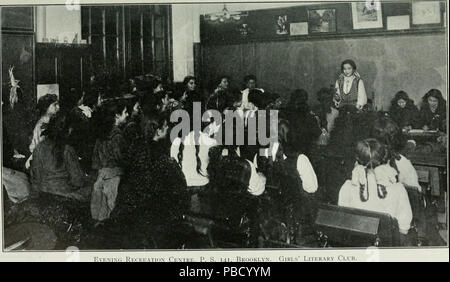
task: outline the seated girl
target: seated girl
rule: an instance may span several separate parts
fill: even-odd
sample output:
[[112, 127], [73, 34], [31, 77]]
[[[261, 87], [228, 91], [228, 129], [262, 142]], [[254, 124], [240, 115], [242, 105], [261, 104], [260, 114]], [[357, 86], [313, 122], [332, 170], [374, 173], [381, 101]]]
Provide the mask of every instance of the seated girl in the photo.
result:
[[139, 138], [141, 134], [140, 126], [141, 116], [141, 101], [138, 97], [134, 96], [132, 97], [126, 97], [125, 101], [129, 117], [123, 127], [123, 135], [125, 139], [127, 146], [129, 146]]
[[126, 121], [128, 114], [125, 104], [123, 100], [110, 100], [104, 102], [94, 117], [95, 121], [95, 127], [97, 131], [97, 138], [92, 157], [92, 168], [98, 171], [98, 176], [92, 193], [91, 204], [91, 208], [92, 218], [96, 220], [101, 221], [108, 219], [112, 210], [114, 209], [118, 188], [123, 172], [123, 153], [126, 145], [123, 133], [123, 127]]
[[447, 123], [446, 122], [446, 102], [443, 97], [441, 91], [436, 89], [432, 89], [424, 95], [421, 109], [420, 110], [420, 126], [425, 130], [436, 130], [446, 132]]
[[182, 130], [180, 136], [173, 140], [170, 150], [170, 156], [176, 160], [181, 167], [187, 183], [188, 189], [192, 194], [192, 209], [199, 212], [198, 199], [198, 192], [204, 191], [209, 181], [207, 170], [209, 159], [208, 153], [211, 148], [217, 145], [217, 141], [209, 136], [209, 135], [201, 131], [201, 128], [196, 128], [193, 112], [191, 112], [190, 119], [191, 117], [190, 132]]
[[336, 108], [333, 102], [333, 96], [332, 89], [326, 88], [321, 88], [317, 94], [317, 99], [319, 102], [319, 108], [317, 111], [320, 121], [320, 125], [323, 130], [324, 128], [329, 135], [334, 128], [335, 121], [339, 114], [339, 112]]
[[407, 192], [403, 185], [396, 180], [397, 171], [388, 164], [389, 156], [389, 152], [386, 147], [375, 139], [366, 139], [357, 143], [356, 150], [356, 156], [357, 162], [352, 173], [352, 179], [345, 182], [340, 191], [338, 205], [341, 206], [379, 212], [387, 213], [397, 219], [399, 227], [400, 233], [406, 235], [411, 228], [412, 212]]
[[219, 219], [226, 219], [226, 221], [232, 229], [242, 234], [246, 234], [238, 244], [249, 247], [256, 246], [259, 218], [261, 215], [259, 212], [259, 198], [265, 191], [266, 178], [262, 173], [258, 173], [254, 164], [242, 157], [238, 146], [216, 146], [209, 151], [210, 160], [208, 167], [208, 173], [210, 180], [210, 186], [216, 191], [211, 196], [205, 199], [209, 199], [206, 212]]
[[371, 137], [377, 139], [379, 142], [387, 147], [389, 154], [389, 163], [398, 173], [398, 181], [406, 186], [414, 187], [421, 191], [421, 187], [419, 184], [417, 173], [411, 162], [407, 158], [400, 154], [406, 144], [406, 140], [403, 137], [400, 129], [389, 117], [381, 117], [376, 119], [373, 126]]
[[265, 186], [266, 178], [262, 173], [258, 173], [254, 163], [242, 157], [238, 146], [218, 146], [210, 149], [209, 153], [210, 161], [207, 169], [211, 184], [217, 189], [219, 193], [224, 192], [241, 192], [245, 194], [248, 193], [254, 196], [259, 196], [263, 194], [265, 190]]
[[417, 108], [414, 104], [414, 101], [409, 98], [407, 93], [403, 91], [398, 91], [395, 96], [391, 102], [391, 107], [389, 111], [389, 115], [392, 119], [402, 130], [410, 130], [414, 128], [418, 128], [418, 116], [419, 112]]
[[[41, 134], [43, 125], [49, 122], [50, 118], [56, 114], [60, 110], [59, 106], [58, 99], [57, 95], [53, 94], [47, 94], [39, 98], [36, 108], [37, 108], [39, 119], [36, 124], [34, 129], [31, 143], [29, 146], [30, 153], [33, 154], [34, 150], [39, 143], [45, 139], [45, 136]], [[32, 154], [27, 161], [25, 166], [28, 168], [30, 167], [30, 162], [32, 158]]]
[[[142, 249], [144, 237], [151, 228], [148, 226], [166, 225], [169, 230], [172, 223], [177, 222], [188, 209], [189, 205], [189, 199], [185, 177], [178, 163], [167, 155], [163, 149], [168, 132], [168, 125], [167, 120], [154, 114], [144, 108], [141, 123], [142, 137], [135, 142], [128, 151], [126, 158], [133, 160], [126, 168], [123, 181], [120, 186], [117, 201], [117, 206], [112, 215], [113, 221], [120, 225], [120, 229], [124, 231], [123, 225], [127, 226], [127, 233], [135, 238], [131, 241], [134, 246]], [[168, 242], [169, 246], [173, 246], [174, 242]], [[170, 234], [164, 233], [167, 238]], [[167, 247], [164, 245], [159, 247]]]
[[[272, 182], [276, 182], [280, 186], [284, 200], [292, 204], [295, 204], [301, 217], [312, 214], [311, 205], [312, 204], [311, 197], [318, 189], [318, 182], [317, 177], [308, 157], [304, 153], [303, 142], [298, 142], [299, 136], [296, 132], [291, 130], [289, 122], [282, 120], [279, 123], [279, 141], [275, 143], [269, 148], [265, 149], [263, 155], [255, 158], [254, 162], [258, 170], [263, 172], [266, 175], [270, 176]], [[296, 199], [302, 199], [304, 204], [297, 203]]]
[[60, 113], [51, 118], [48, 124], [44, 125], [44, 130], [41, 134], [45, 137], [44, 141], [40, 142], [34, 151], [30, 169], [32, 187], [35, 192], [43, 192], [81, 201], [88, 201], [92, 188], [92, 183], [85, 175], [78, 160], [78, 156], [73, 147], [69, 146], [69, 124], [66, 117]]
[[183, 81], [183, 92], [179, 100], [181, 102], [179, 103], [190, 105], [194, 102], [203, 102], [203, 98], [198, 88], [198, 82], [196, 78], [192, 76], [186, 76]]
[[308, 154], [314, 144], [322, 133], [318, 120], [311, 110], [308, 104], [308, 93], [303, 89], [297, 89], [291, 94], [289, 102], [286, 109], [287, 119], [290, 125], [290, 130], [299, 136], [301, 136], [300, 140], [296, 141], [302, 143], [301, 145], [304, 149], [303, 153]]

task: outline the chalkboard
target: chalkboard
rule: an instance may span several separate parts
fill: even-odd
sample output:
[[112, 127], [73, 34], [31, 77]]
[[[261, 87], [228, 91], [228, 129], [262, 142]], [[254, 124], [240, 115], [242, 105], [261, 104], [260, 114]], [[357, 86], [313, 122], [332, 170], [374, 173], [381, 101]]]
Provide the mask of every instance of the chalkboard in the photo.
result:
[[388, 110], [391, 100], [397, 91], [405, 90], [416, 103], [420, 105], [422, 96], [432, 88], [440, 89], [445, 97], [447, 95], [446, 78], [447, 63], [445, 59], [447, 53], [445, 33], [414, 34], [349, 38], [344, 37], [331, 39], [311, 40], [276, 41], [254, 42], [245, 44], [223, 45], [208, 45], [202, 46], [202, 80], [206, 83], [211, 81], [223, 74], [231, 76], [233, 86], [242, 87], [244, 75], [253, 74], [258, 78], [258, 86], [269, 92], [275, 92], [281, 95], [284, 100], [288, 100], [289, 96], [295, 89], [304, 88], [309, 94], [309, 104], [318, 104], [315, 94], [321, 87], [328, 87], [335, 82], [339, 74], [341, 62], [346, 59], [353, 59], [356, 63], [359, 72], [364, 81], [368, 97], [374, 100], [379, 110]]

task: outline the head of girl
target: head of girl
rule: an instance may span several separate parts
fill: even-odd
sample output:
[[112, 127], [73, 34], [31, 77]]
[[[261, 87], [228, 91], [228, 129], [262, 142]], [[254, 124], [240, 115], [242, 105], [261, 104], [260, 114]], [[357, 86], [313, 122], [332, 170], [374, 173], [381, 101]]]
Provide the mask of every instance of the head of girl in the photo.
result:
[[144, 110], [142, 115], [141, 124], [142, 131], [146, 140], [151, 141], [149, 140], [157, 141], [157, 142], [165, 139], [167, 136], [169, 128], [167, 119], [165, 115], [158, 114], [152, 111]]
[[229, 88], [230, 78], [229, 76], [221, 76], [219, 79], [218, 86], [224, 90], [227, 90]]
[[190, 91], [191, 92], [196, 90], [197, 85], [197, 81], [195, 77], [193, 76], [186, 76], [183, 81], [183, 85], [186, 91]]
[[126, 123], [127, 118], [129, 115], [127, 110], [126, 103], [123, 99], [113, 99], [103, 102], [98, 111], [96, 112], [94, 121], [97, 131], [99, 139], [106, 139], [114, 128], [120, 127]]
[[332, 89], [324, 87], [317, 92], [317, 99], [319, 102], [322, 108], [326, 109], [330, 109], [334, 104], [333, 100], [334, 96]]
[[387, 117], [379, 117], [374, 121], [373, 126], [371, 132], [371, 137], [376, 139], [380, 142], [388, 147], [388, 149], [393, 150], [397, 152], [401, 151], [406, 143], [406, 141], [403, 136], [400, 128], [391, 118]]
[[69, 120], [63, 113], [59, 112], [50, 118], [49, 122], [43, 125], [43, 129], [42, 136], [45, 136], [47, 140], [53, 143], [54, 147], [52, 154], [56, 160], [58, 166], [62, 165], [63, 161], [63, 153], [65, 145], [69, 143], [70, 128], [70, 124]]
[[298, 142], [300, 137], [294, 131], [290, 130], [290, 125], [288, 120], [280, 119], [278, 126], [278, 139], [284, 154], [289, 158], [292, 157], [296, 158], [301, 153], [305, 152], [304, 146], [302, 142]]
[[248, 95], [249, 109], [252, 110], [256, 111], [256, 110], [264, 108], [264, 96], [262, 91], [255, 89], [251, 89], [253, 90], [250, 90]]
[[247, 75], [244, 79], [244, 81], [246, 88], [250, 89], [248, 90], [255, 89], [257, 87], [256, 82], [257, 84], [257, 80], [255, 75]]
[[162, 81], [158, 79], [153, 79], [150, 83], [151, 94], [158, 94], [164, 91], [164, 87]]
[[54, 94], [47, 94], [41, 97], [40, 97], [37, 104], [37, 108], [39, 116], [41, 117], [45, 115], [52, 116], [59, 112], [60, 106], [59, 108], [58, 96]]
[[355, 63], [353, 60], [347, 59], [341, 63], [341, 71], [345, 76], [349, 77], [353, 75], [357, 68]]
[[400, 91], [395, 94], [394, 98], [391, 103], [394, 107], [402, 109], [406, 108], [409, 104], [413, 104], [413, 101], [409, 98], [408, 94], [404, 91]]
[[[355, 153], [357, 163], [365, 168], [366, 174], [366, 183], [360, 183], [360, 198], [362, 202], [366, 202], [369, 198], [367, 176], [367, 170], [373, 170], [378, 166], [386, 164], [388, 161], [389, 156], [388, 149], [381, 143], [375, 139], [365, 139], [357, 143]], [[381, 185], [377, 184], [378, 197], [381, 199], [385, 198], [387, 194], [386, 187]]]
[[288, 107], [294, 110], [299, 112], [300, 114], [304, 114], [307, 112], [309, 112], [308, 107], [308, 102], [307, 104], [308, 98], [308, 94], [306, 90], [302, 89], [297, 89], [291, 94], [289, 102]]
[[124, 97], [124, 99], [129, 116], [134, 118], [139, 116], [141, 113], [141, 104], [138, 97]]
[[436, 89], [432, 89], [426, 93], [423, 98], [423, 104], [424, 106], [429, 108], [432, 112], [445, 112], [445, 108], [446, 103], [444, 99], [440, 90]]

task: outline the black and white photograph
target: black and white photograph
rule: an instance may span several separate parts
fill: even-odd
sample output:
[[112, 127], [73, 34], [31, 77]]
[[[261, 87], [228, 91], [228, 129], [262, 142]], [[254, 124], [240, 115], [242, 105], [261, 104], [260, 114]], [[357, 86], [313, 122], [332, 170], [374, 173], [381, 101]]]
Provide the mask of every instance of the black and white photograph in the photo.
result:
[[[270, 250], [291, 252], [312, 251], [318, 258], [324, 250], [342, 252], [335, 260], [370, 261], [367, 250], [397, 249], [401, 260], [403, 250], [439, 251], [448, 249], [448, 58], [447, 1], [433, 1], [415, 6], [414, 1], [376, 2], [327, 1], [202, 3], [119, 3], [101, 4], [78, 2], [30, 6], [0, 1], [2, 130], [1, 255], [34, 252], [78, 253], [91, 252], [139, 252], [143, 255], [158, 255], [157, 251], [172, 251], [189, 257], [193, 251], [210, 251], [205, 257], [212, 257], [215, 251], [238, 251], [243, 257], [249, 249], [268, 257]], [[349, 249], [362, 252], [360, 256], [342, 257]], [[430, 256], [403, 257], [407, 260], [434, 259]], [[277, 256], [268, 261], [286, 261], [286, 257]], [[307, 256], [297, 256], [298, 261], [314, 260]]]
[[336, 31], [336, 27], [335, 10], [333, 9], [312, 9], [308, 11], [308, 22], [311, 33], [334, 32]]
[[382, 13], [382, 9], [381, 2], [374, 0], [375, 1], [355, 2], [352, 3], [352, 11], [353, 25], [354, 29], [382, 28], [383, 26]]

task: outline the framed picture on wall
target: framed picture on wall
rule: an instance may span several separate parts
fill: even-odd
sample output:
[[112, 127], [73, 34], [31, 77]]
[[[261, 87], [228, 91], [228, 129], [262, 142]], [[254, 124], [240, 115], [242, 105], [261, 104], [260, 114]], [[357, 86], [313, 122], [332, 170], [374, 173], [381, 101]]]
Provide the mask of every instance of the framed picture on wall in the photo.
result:
[[308, 9], [308, 21], [309, 33], [332, 33], [337, 31], [336, 26], [336, 9]]
[[287, 15], [280, 15], [277, 17], [276, 28], [276, 34], [281, 35], [285, 35], [289, 34], [287, 26], [288, 26], [288, 19]]
[[356, 2], [352, 2], [352, 11], [353, 29], [364, 29], [381, 28], [383, 27], [382, 12], [381, 5], [380, 1], [372, 0], [374, 1]]
[[419, 2], [412, 2], [412, 22], [414, 25], [433, 24], [441, 24], [441, 16], [440, 1], [421, 1]]

